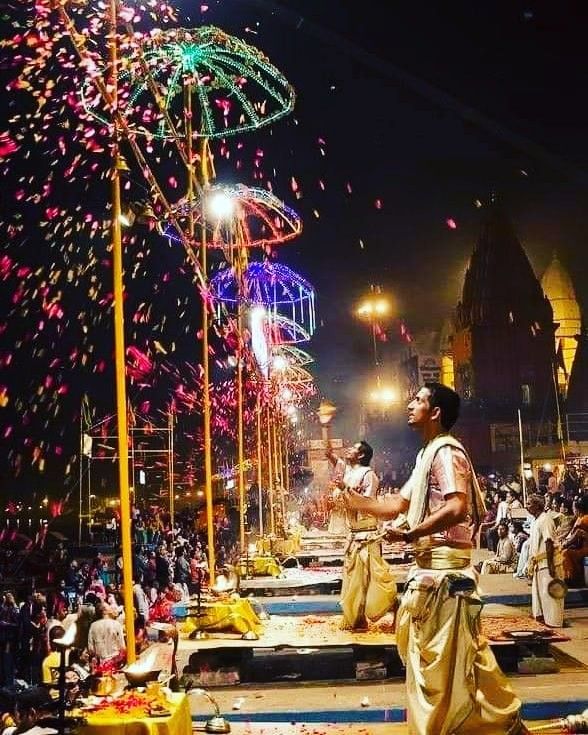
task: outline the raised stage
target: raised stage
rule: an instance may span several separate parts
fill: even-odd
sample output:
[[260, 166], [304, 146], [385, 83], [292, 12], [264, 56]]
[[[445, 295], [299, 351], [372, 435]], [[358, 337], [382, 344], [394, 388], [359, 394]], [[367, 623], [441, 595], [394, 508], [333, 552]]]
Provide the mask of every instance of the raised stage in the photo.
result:
[[[404, 676], [404, 670], [397, 653], [394, 631], [394, 619], [391, 614], [371, 625], [368, 631], [355, 632], [341, 629], [341, 615], [317, 615], [300, 616], [275, 615], [263, 623], [263, 631], [257, 640], [243, 640], [239, 634], [217, 633], [208, 638], [192, 640], [181, 637], [177, 654], [178, 668], [181, 673], [193, 676], [196, 683], [203, 685], [270, 682], [291, 680], [308, 681], [331, 680], [382, 680]], [[554, 632], [537, 623], [526, 615], [505, 615], [495, 616], [483, 615], [482, 630], [489, 640], [501, 667], [506, 671], [517, 671], [521, 660], [532, 656], [547, 657], [552, 643], [569, 639], [560, 631]], [[513, 636], [508, 631], [525, 630], [526, 634]]]

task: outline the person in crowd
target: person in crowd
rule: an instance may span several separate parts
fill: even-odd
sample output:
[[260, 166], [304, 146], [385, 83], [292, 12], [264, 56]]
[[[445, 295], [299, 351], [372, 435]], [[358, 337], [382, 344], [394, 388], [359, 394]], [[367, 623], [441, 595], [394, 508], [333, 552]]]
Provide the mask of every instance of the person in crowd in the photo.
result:
[[527, 510], [536, 519], [531, 529], [529, 551], [529, 568], [528, 575], [532, 581], [532, 616], [551, 627], [563, 627], [564, 597], [555, 597], [551, 583], [555, 580], [561, 580], [563, 576], [563, 570], [560, 553], [555, 544], [555, 526], [552, 516], [545, 510], [543, 498], [537, 495], [530, 495], [527, 500]]
[[106, 603], [102, 602], [97, 605], [96, 609], [97, 619], [91, 624], [88, 635], [88, 650], [91, 656], [95, 657], [101, 662], [117, 659], [122, 660], [126, 654], [126, 650], [123, 627], [119, 621], [115, 619], [115, 614]]
[[586, 493], [575, 502], [575, 519], [574, 524], [562, 543], [562, 557], [564, 577], [570, 586], [580, 587], [585, 585], [584, 570], [584, 558], [588, 556], [588, 497]]
[[15, 669], [18, 652], [19, 632], [19, 610], [13, 592], [7, 592], [3, 596], [0, 606], [0, 682], [3, 682], [4, 686], [13, 686], [15, 679]]
[[174, 581], [181, 585], [185, 585], [187, 586], [190, 581], [190, 564], [187, 558], [186, 558], [184, 546], [183, 545], [176, 549], [176, 556], [174, 570]]
[[487, 529], [486, 534], [487, 546], [488, 550], [495, 552], [497, 547], [498, 539], [498, 528], [499, 524], [509, 519], [509, 505], [507, 499], [506, 493], [502, 491], [497, 491], [494, 498], [496, 505], [496, 515], [494, 521], [494, 525]]
[[25, 735], [36, 731], [36, 728], [49, 726], [54, 727], [56, 723], [54, 715], [56, 707], [56, 703], [52, 698], [48, 689], [41, 686], [33, 686], [19, 693], [16, 698], [14, 713], [14, 728], [10, 732], [4, 731], [2, 735]]
[[524, 529], [523, 523], [520, 521], [512, 521], [509, 525], [509, 535], [513, 544], [517, 557], [517, 561], [522, 550], [523, 544], [528, 540], [529, 536]]
[[55, 640], [62, 638], [65, 634], [65, 630], [61, 625], [52, 626], [49, 636], [49, 652], [42, 662], [42, 682], [45, 686], [57, 683], [57, 669], [59, 668], [61, 655], [57, 645], [55, 644]]
[[498, 527], [498, 541], [496, 555], [491, 559], [484, 560], [481, 567], [481, 574], [498, 574], [511, 573], [515, 570], [516, 566], [517, 557], [514, 545], [509, 537], [507, 524], [503, 522]]
[[[384, 518], [396, 519], [389, 528], [388, 538], [414, 545], [416, 565], [409, 573], [397, 617], [397, 649], [406, 666], [409, 731], [415, 735], [462, 733], [519, 735], [527, 731], [520, 718], [521, 703], [500, 670], [485, 638], [481, 635], [479, 615], [471, 615], [472, 606], [482, 604], [475, 590], [477, 576], [471, 565], [472, 538], [484, 512], [483, 499], [469, 458], [462, 444], [448, 433], [458, 418], [460, 399], [455, 391], [439, 383], [425, 383], [408, 406], [408, 424], [420, 434], [423, 444], [411, 476], [398, 495], [378, 501], [350, 490], [344, 494], [349, 508]], [[470, 600], [464, 605], [463, 594], [470, 594]]]
[[558, 510], [557, 526], [556, 531], [557, 540], [562, 544], [572, 529], [576, 520], [576, 517], [573, 510], [573, 502], [562, 497], [559, 503]]
[[136, 612], [136, 616], [135, 625], [136, 629], [144, 629], [149, 620], [149, 601], [143, 585], [143, 577], [138, 577], [133, 586], [133, 593], [134, 605]]

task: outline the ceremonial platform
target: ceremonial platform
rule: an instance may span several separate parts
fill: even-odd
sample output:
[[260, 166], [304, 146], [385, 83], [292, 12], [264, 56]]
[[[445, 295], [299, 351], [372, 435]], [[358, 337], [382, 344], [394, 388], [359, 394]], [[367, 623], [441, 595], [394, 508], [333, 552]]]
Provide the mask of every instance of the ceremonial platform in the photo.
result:
[[[386, 680], [307, 681], [302, 689], [300, 679], [266, 683], [254, 682], [228, 686], [212, 686], [213, 694], [236, 735], [354, 735], [404, 734], [408, 732], [404, 723], [406, 700], [404, 676]], [[566, 613], [567, 625], [563, 631], [570, 641], [549, 644], [550, 653], [554, 653], [560, 669], [558, 674], [520, 674], [512, 671], [506, 675], [523, 702], [523, 715], [528, 724], [539, 725], [541, 721], [582, 712], [588, 705], [588, 615], [585, 610], [573, 610]], [[486, 617], [526, 615], [527, 610], [489, 604]], [[300, 653], [299, 658], [304, 660], [307, 667], [315, 666], [311, 653]]]

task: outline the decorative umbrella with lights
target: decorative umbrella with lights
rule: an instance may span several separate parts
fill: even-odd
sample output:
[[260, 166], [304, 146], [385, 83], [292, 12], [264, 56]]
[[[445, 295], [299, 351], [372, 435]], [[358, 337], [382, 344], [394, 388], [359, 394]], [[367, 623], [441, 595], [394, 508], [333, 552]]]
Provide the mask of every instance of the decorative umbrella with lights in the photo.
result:
[[308, 281], [284, 264], [264, 260], [259, 262], [252, 262], [242, 271], [242, 284], [234, 268], [224, 268], [210, 280], [209, 287], [212, 299], [218, 303], [226, 306], [229, 311], [238, 307], [241, 300], [252, 307], [261, 306], [265, 308], [272, 338], [270, 344], [295, 344], [309, 340], [316, 328], [315, 299], [314, 289]]
[[[118, 77], [121, 111], [131, 132], [162, 138], [186, 138], [185, 92], [187, 87], [194, 103], [195, 114], [188, 122], [199, 137], [214, 139], [254, 130], [274, 122], [293, 110], [295, 99], [294, 89], [280, 72], [259, 49], [213, 26], [204, 26], [199, 28], [154, 29], [151, 33], [129, 37], [129, 49]], [[102, 101], [89, 80], [81, 89], [82, 102], [86, 111], [107, 124], [108, 118], [102, 112]]]
[[[205, 203], [200, 200], [191, 203], [185, 201], [178, 203], [173, 209], [175, 221], [183, 225], [191, 213], [198, 224], [205, 218], [210, 233], [206, 243], [208, 247], [226, 249], [235, 244], [243, 248], [270, 248], [289, 241], [302, 233], [302, 220], [298, 214], [269, 191], [237, 183], [236, 185], [213, 185], [207, 190]], [[174, 241], [182, 240], [173, 224], [163, 226], [163, 235]]]

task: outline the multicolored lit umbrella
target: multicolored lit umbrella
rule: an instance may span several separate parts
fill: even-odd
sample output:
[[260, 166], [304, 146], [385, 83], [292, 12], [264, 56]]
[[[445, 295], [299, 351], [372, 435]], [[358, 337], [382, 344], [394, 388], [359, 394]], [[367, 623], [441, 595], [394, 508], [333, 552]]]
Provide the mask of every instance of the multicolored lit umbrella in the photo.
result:
[[[186, 136], [186, 105], [191, 108], [190, 125], [196, 135], [212, 139], [254, 130], [272, 123], [289, 113], [294, 107], [295, 91], [280, 72], [260, 50], [214, 26], [204, 26], [199, 28], [155, 29], [147, 34], [129, 35], [125, 59], [118, 77], [119, 87], [119, 108], [133, 133], [167, 139]], [[91, 80], [82, 85], [81, 98], [86, 111], [107, 125], [111, 121], [104, 109], [104, 101]]]

